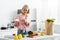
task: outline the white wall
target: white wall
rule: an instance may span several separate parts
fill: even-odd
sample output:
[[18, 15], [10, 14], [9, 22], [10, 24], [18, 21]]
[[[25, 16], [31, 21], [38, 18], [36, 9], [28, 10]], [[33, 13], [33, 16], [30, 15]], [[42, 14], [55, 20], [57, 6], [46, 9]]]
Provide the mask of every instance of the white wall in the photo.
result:
[[10, 19], [13, 18], [12, 16], [16, 15], [16, 11], [18, 8], [18, 0], [0, 0], [0, 26], [4, 25], [5, 27], [7, 24], [8, 23], [12, 20]]
[[18, 4], [19, 6], [17, 7], [21, 8], [23, 8], [21, 7], [25, 4], [28, 4], [30, 6], [28, 7], [32, 9], [37, 7], [36, 6], [35, 4], [37, 4], [36, 1], [36, 0], [18, 0]]
[[42, 23], [42, 22], [46, 17], [47, 19], [49, 15], [48, 14], [48, 0], [40, 0], [38, 1], [37, 10], [37, 31], [39, 27], [40, 28], [43, 28], [44, 26]]
[[54, 31], [55, 33], [59, 33], [60, 35], [60, 30], [59, 32], [60, 28], [60, 0], [57, 0], [57, 11], [58, 23], [54, 25]]
[[37, 29], [40, 28], [44, 29], [42, 28], [44, 28], [44, 23], [45, 19], [50, 18], [55, 18], [55, 20], [56, 18], [55, 23], [58, 23], [57, 10], [57, 0], [39, 0], [39, 3], [37, 7]]
[[59, 25], [60, 23], [60, 0], [57, 0], [57, 8], [58, 20]]

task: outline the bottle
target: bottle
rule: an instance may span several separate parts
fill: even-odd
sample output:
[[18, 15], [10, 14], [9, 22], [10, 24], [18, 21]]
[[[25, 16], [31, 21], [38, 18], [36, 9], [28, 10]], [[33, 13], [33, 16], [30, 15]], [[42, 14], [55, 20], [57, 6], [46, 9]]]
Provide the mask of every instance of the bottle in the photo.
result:
[[40, 34], [42, 36], [46, 35], [45, 34], [44, 29], [43, 29]]

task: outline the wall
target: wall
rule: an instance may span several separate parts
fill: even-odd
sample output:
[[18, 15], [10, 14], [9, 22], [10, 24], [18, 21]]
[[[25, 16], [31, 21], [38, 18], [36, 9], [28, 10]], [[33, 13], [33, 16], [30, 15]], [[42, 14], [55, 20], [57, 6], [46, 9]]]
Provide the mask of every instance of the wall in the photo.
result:
[[[57, 0], [39, 0], [38, 4], [39, 3], [37, 6], [37, 30], [39, 30], [39, 28], [44, 29], [44, 21], [48, 18], [55, 18], [55, 20], [56, 18], [55, 23], [58, 23], [57, 10]], [[40, 5], [40, 6], [39, 7], [39, 5]]]
[[60, 23], [60, 0], [57, 0], [57, 8], [58, 20], [59, 25]]
[[42, 21], [49, 16], [48, 13], [48, 0], [39, 0], [37, 7], [37, 30], [39, 30], [39, 28], [43, 28], [45, 26], [41, 23], [44, 23]]
[[[16, 11], [18, 8], [18, 0], [0, 0], [0, 26], [4, 25], [5, 26], [9, 23], [10, 23], [14, 15], [15, 16], [16, 15]], [[13, 16], [12, 17], [12, 15], [13, 15]]]

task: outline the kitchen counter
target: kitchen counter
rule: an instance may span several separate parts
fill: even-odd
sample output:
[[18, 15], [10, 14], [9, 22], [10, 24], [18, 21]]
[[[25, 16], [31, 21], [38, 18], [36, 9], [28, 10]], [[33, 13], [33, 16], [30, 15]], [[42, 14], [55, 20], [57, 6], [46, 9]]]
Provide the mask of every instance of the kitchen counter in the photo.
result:
[[5, 37], [3, 36], [7, 35], [17, 34], [17, 29], [16, 28], [12, 28], [12, 29], [0, 30], [0, 37]]
[[[58, 38], [56, 37], [60, 37], [60, 34], [53, 34], [55, 35], [50, 35], [40, 36], [32, 38], [27, 38], [29, 37], [22, 38], [22, 40], [54, 40]], [[9, 40], [13, 40], [13, 38], [6, 37], [8, 38], [5, 39]], [[11, 34], [10, 36], [12, 37]]]
[[[13, 40], [12, 34], [17, 34], [17, 29], [15, 28], [11, 28], [13, 29], [4, 30], [0, 30], [0, 40]], [[40, 36], [33, 38], [28, 38], [26, 37], [21, 39], [24, 40], [54, 40], [58, 38], [56, 37], [60, 37], [60, 34], [53, 34], [55, 35], [50, 35]]]

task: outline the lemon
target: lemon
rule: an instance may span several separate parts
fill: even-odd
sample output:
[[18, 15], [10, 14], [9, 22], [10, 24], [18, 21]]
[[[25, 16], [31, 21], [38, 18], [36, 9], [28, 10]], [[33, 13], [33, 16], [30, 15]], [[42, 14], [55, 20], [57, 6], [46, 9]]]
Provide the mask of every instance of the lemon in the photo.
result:
[[16, 34], [14, 37], [14, 40], [18, 40], [18, 36]]
[[18, 34], [18, 39], [22, 39], [22, 34]]

